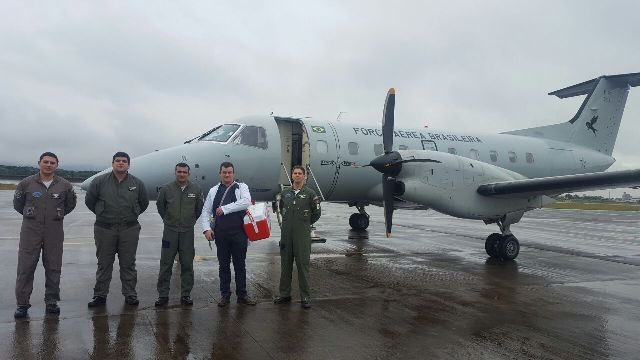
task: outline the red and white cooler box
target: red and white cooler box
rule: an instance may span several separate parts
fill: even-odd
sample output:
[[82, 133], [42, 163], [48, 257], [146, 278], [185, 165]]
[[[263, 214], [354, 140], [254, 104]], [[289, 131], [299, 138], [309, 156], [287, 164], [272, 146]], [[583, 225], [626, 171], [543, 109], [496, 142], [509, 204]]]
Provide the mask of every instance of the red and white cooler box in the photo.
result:
[[250, 241], [255, 241], [270, 238], [270, 223], [269, 210], [266, 204], [262, 202], [249, 206], [244, 217], [244, 230], [247, 236]]

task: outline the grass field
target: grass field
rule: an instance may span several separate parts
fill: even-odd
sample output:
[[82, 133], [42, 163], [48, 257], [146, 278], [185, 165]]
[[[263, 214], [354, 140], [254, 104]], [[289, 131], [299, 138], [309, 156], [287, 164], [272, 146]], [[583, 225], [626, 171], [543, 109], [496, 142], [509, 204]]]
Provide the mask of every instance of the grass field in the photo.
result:
[[558, 209], [569, 209], [592, 210], [598, 210], [621, 211], [640, 211], [640, 204], [625, 203], [601, 202], [592, 203], [580, 202], [557, 202], [545, 206], [545, 208]]
[[0, 183], [0, 190], [15, 190], [16, 188], [16, 184], [10, 184]]

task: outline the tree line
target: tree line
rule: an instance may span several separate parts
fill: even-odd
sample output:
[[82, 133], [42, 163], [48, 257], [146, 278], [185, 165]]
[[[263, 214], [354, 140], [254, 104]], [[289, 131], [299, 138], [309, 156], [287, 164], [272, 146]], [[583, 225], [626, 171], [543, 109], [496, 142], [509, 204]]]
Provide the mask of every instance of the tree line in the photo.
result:
[[[20, 166], [0, 165], [0, 177], [15, 179], [19, 179], [35, 174], [40, 170], [38, 168], [30, 166]], [[60, 176], [69, 180], [82, 181], [90, 177], [99, 171], [83, 170], [80, 171], [59, 169], [56, 170], [56, 174]]]

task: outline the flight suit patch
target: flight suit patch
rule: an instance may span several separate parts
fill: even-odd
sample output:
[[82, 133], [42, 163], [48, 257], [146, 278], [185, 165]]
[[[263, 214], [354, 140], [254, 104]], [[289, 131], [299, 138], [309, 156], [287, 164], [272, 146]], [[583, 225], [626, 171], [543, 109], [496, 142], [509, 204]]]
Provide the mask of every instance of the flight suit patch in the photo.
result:
[[33, 207], [25, 207], [23, 211], [24, 216], [28, 218], [34, 218], [35, 216], [35, 208]]
[[128, 187], [129, 192], [130, 191], [133, 191], [138, 187], [134, 186], [130, 186], [132, 187]]
[[195, 198], [196, 196], [196, 194], [194, 193], [188, 193], [187, 196], [189, 198]]
[[33, 192], [32, 195], [34, 198], [40, 198], [42, 195], [42, 193], [40, 192]]
[[58, 193], [53, 193], [52, 196], [53, 199], [58, 199], [60, 198], [60, 194]]
[[24, 192], [20, 191], [16, 191], [14, 195], [14, 198], [17, 199], [21, 199], [23, 196]]

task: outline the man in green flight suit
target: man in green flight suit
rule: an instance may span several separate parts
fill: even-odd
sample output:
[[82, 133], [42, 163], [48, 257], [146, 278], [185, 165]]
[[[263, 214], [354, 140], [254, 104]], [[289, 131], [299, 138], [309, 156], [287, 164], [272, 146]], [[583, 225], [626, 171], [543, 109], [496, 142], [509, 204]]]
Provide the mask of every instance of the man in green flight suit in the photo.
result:
[[189, 181], [190, 166], [185, 163], [178, 163], [175, 167], [175, 174], [176, 180], [163, 186], [160, 191], [157, 200], [157, 210], [164, 223], [159, 275], [157, 285], [158, 299], [155, 303], [156, 307], [168, 305], [170, 282], [174, 260], [177, 252], [179, 257], [181, 272], [181, 304], [190, 306], [194, 304], [190, 296], [194, 284], [193, 261], [195, 255], [194, 242], [194, 226], [201, 214], [204, 203], [202, 191], [198, 185]]
[[310, 228], [321, 216], [320, 200], [314, 191], [304, 185], [306, 172], [304, 167], [297, 165], [292, 168], [292, 188], [282, 191], [279, 205], [282, 216], [281, 239], [280, 243], [281, 265], [281, 273], [279, 289], [281, 295], [273, 301], [277, 304], [291, 303], [291, 284], [293, 263], [295, 259], [297, 269], [301, 300], [301, 306], [306, 309], [310, 308], [310, 290], [309, 271], [311, 244]]

